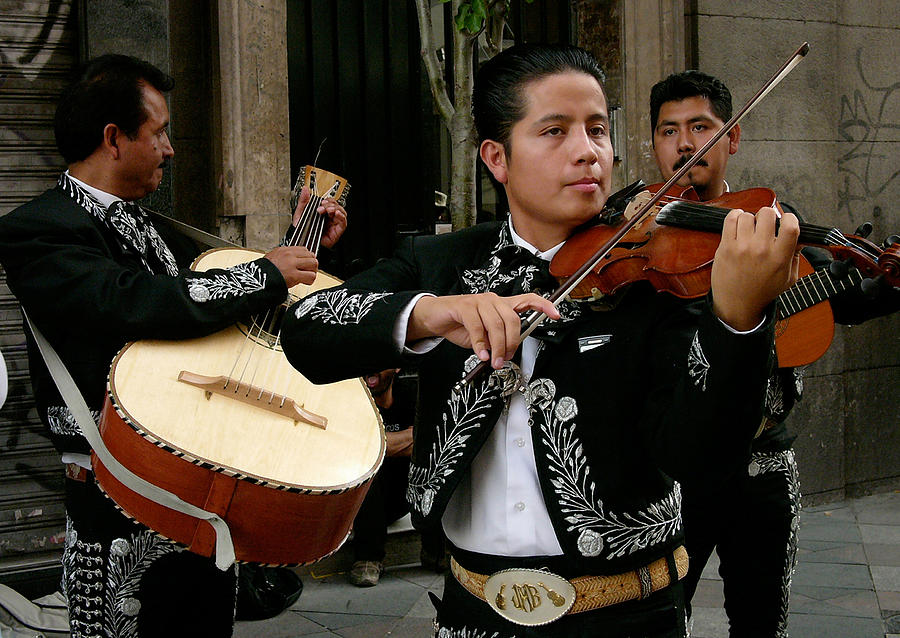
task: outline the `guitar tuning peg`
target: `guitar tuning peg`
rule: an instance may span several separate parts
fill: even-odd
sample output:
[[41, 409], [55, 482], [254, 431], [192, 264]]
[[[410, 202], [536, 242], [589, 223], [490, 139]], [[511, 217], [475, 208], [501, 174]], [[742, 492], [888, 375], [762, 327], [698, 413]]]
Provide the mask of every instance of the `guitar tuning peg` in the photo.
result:
[[854, 234], [860, 237], [865, 238], [869, 236], [873, 230], [873, 226], [871, 222], [867, 221], [858, 226]]
[[883, 243], [882, 247], [886, 250], [890, 249], [894, 244], [900, 244], [900, 235], [891, 235], [886, 238]]

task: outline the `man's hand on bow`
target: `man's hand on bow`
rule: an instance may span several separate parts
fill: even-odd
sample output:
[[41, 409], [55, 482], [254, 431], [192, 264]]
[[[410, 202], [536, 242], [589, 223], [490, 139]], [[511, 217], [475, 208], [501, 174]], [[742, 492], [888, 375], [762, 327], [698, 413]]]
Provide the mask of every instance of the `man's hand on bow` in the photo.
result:
[[441, 336], [464, 348], [471, 348], [482, 362], [490, 360], [493, 368], [498, 369], [515, 354], [520, 342], [521, 326], [520, 313], [531, 310], [543, 312], [553, 319], [559, 319], [559, 312], [550, 301], [534, 293], [505, 297], [501, 297], [493, 293], [474, 294], [437, 297], [425, 296], [418, 300], [411, 314], [407, 329], [407, 343], [430, 337]]

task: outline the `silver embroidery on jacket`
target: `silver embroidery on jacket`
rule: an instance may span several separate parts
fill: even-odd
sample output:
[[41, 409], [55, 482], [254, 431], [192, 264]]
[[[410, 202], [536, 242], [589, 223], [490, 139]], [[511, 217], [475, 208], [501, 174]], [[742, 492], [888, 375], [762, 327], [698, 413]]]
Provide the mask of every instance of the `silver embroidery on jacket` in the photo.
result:
[[[50, 429], [53, 434], [69, 436], [82, 436], [82, 432], [76, 421], [74, 416], [68, 408], [64, 406], [49, 406], [47, 409], [47, 418]], [[99, 423], [100, 416], [100, 412], [95, 410], [91, 410], [91, 415], [96, 423]]]
[[699, 331], [694, 336], [688, 356], [688, 370], [690, 377], [694, 380], [694, 384], [700, 386], [702, 391], [706, 391], [706, 381], [710, 365], [704, 354], [699, 341]]
[[790, 503], [791, 518], [791, 526], [785, 554], [786, 558], [783, 575], [781, 594], [781, 608], [775, 638], [788, 638], [787, 623], [788, 619], [790, 587], [797, 563], [799, 520], [801, 508], [799, 474], [793, 450], [788, 450], [777, 452], [752, 452], [750, 463], [748, 467], [748, 474], [753, 477], [774, 472], [779, 472], [785, 475], [788, 499]]
[[609, 511], [601, 500], [595, 496], [596, 483], [590, 478], [591, 471], [580, 440], [576, 435], [575, 418], [578, 414], [577, 402], [571, 397], [555, 398], [556, 386], [550, 379], [536, 379], [529, 384], [525, 397], [531, 416], [540, 422], [542, 440], [549, 450], [547, 456], [551, 473], [555, 476], [551, 481], [561, 505], [561, 511], [569, 524], [567, 531], [577, 534], [576, 545], [582, 555], [588, 557], [598, 556], [605, 551], [609, 558], [620, 557], [662, 542], [681, 528], [680, 485], [676, 482], [668, 495], [641, 511], [620, 513]]
[[539, 273], [539, 268], [534, 265], [523, 265], [507, 274], [500, 272], [501, 261], [497, 256], [492, 256], [486, 268], [465, 270], [462, 275], [462, 281], [467, 286], [470, 293], [477, 293], [489, 291], [515, 280], [522, 279], [522, 285], [523, 289], [529, 290], [535, 274]]
[[217, 274], [212, 277], [202, 278], [194, 278], [190, 277], [185, 279], [189, 295], [194, 301], [201, 303], [210, 300], [222, 299], [250, 294], [261, 291], [265, 288], [267, 277], [257, 263], [247, 262], [230, 267], [223, 273]]
[[352, 294], [344, 288], [335, 290], [326, 290], [307, 296], [296, 308], [295, 315], [298, 319], [309, 314], [311, 319], [320, 320], [325, 323], [337, 325], [357, 324], [372, 308], [376, 302], [393, 294], [388, 292], [380, 293], [362, 293]]
[[[507, 375], [499, 379], [495, 372], [483, 383], [467, 384], [461, 388], [454, 386], [448, 399], [447, 408], [442, 414], [442, 422], [437, 428], [437, 437], [428, 456], [427, 466], [423, 467], [414, 462], [410, 463], [407, 497], [409, 504], [425, 517], [431, 510], [434, 496], [454, 471], [462, 456], [472, 431], [481, 425], [491, 405], [503, 392]], [[473, 354], [466, 362], [466, 371], [477, 365], [478, 359]]]
[[155, 255], [166, 270], [167, 274], [178, 275], [178, 267], [174, 257], [152, 223], [147, 222], [142, 233], [133, 214], [126, 209], [132, 205], [139, 215], [146, 215], [142, 208], [135, 202], [121, 204], [114, 202], [108, 210], [92, 195], [73, 180], [64, 171], [58, 180], [58, 186], [89, 213], [116, 233], [132, 249], [138, 253], [147, 272], [155, 272], [146, 259], [148, 242]]

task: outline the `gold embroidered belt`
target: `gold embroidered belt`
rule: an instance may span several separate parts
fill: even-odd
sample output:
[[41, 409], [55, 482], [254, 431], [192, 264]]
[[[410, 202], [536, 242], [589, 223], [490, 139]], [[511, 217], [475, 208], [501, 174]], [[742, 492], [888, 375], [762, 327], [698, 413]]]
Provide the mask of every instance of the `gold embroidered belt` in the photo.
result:
[[500, 615], [514, 623], [533, 626], [547, 624], [566, 614], [579, 613], [637, 599], [642, 599], [684, 577], [688, 569], [688, 556], [684, 546], [680, 546], [672, 553], [678, 576], [674, 580], [670, 574], [667, 558], [663, 557], [635, 570], [616, 575], [581, 576], [568, 580], [548, 571], [533, 569], [508, 569], [485, 575], [469, 571], [451, 557], [451, 571], [458, 582], [473, 595], [486, 602]]

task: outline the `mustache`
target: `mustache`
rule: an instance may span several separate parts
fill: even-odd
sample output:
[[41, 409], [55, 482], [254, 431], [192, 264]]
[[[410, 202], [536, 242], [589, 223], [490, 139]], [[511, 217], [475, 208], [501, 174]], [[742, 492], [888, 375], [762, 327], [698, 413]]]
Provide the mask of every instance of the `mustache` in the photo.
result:
[[[677, 171], [684, 166], [687, 162], [691, 160], [694, 154], [686, 154], [681, 156], [677, 162], [673, 166], [673, 171]], [[707, 166], [708, 168], [708, 164], [704, 159], [700, 159], [695, 166]]]

